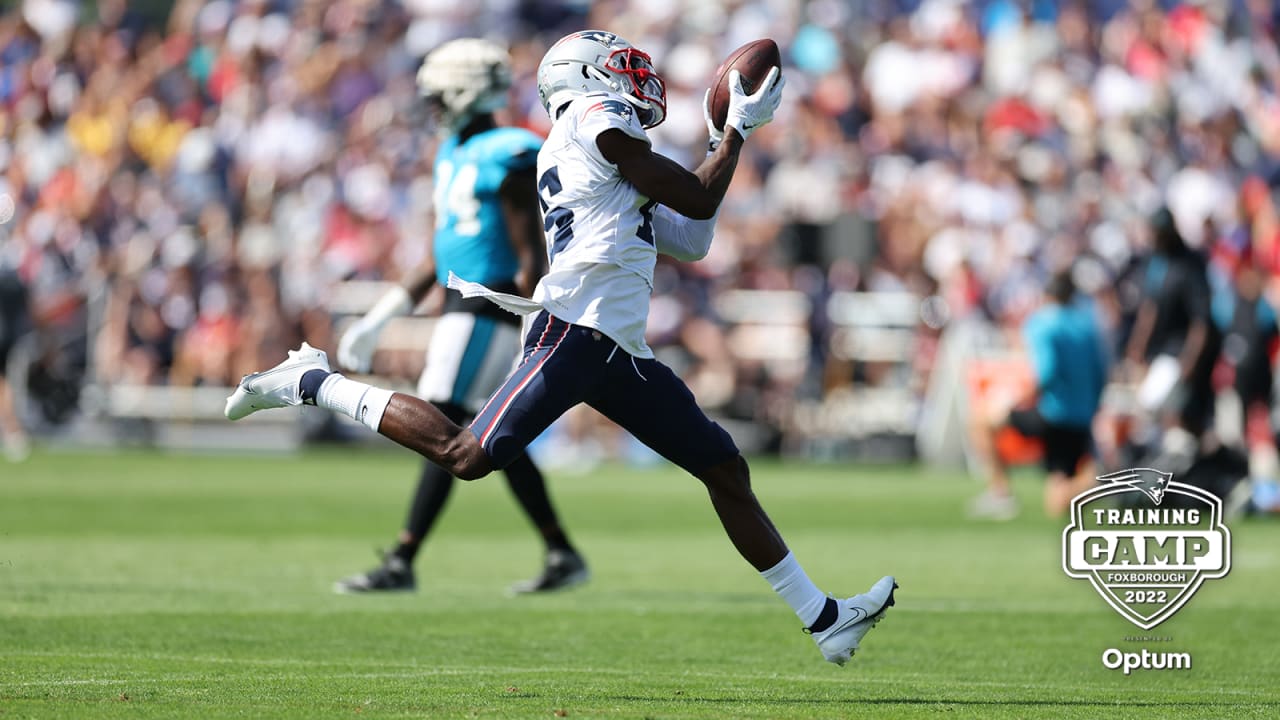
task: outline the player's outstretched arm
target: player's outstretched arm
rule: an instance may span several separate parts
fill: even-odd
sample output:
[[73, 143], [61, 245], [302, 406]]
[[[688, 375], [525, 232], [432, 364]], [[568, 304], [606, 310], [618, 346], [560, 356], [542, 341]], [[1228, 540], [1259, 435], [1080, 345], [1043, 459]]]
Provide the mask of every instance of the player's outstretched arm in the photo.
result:
[[704, 162], [693, 172], [686, 170], [672, 160], [653, 152], [649, 144], [615, 129], [607, 130], [596, 137], [597, 145], [605, 159], [617, 166], [620, 173], [644, 195], [687, 217], [695, 219], [710, 219], [714, 216], [733, 176], [743, 143], [755, 130], [771, 121], [780, 100], [785, 82], [776, 66], [770, 72], [754, 94], [748, 95], [742, 91], [740, 78], [735, 71], [731, 76], [731, 94], [725, 132], [718, 131], [708, 123], [713, 135], [713, 148]]
[[[1149, 299], [1144, 299], [1140, 305], [1125, 353], [1125, 358], [1129, 371], [1135, 371], [1144, 363], [1156, 317], [1156, 309], [1154, 303]], [[1142, 378], [1138, 377], [1131, 379], [1139, 380]]]
[[402, 282], [388, 291], [372, 308], [345, 331], [338, 344], [338, 361], [342, 367], [359, 372], [369, 372], [378, 337], [386, 324], [393, 318], [408, 314], [423, 298], [434, 285], [436, 277], [436, 266], [431, 248], [429, 246], [426, 259], [407, 275]]
[[736, 166], [742, 143], [739, 137], [725, 142], [703, 164], [696, 173], [653, 151], [648, 143], [630, 136], [618, 129], [609, 129], [599, 134], [595, 141], [605, 159], [617, 166], [619, 173], [643, 195], [688, 217], [696, 219], [708, 219], [714, 216], [723, 198]]
[[714, 234], [715, 217], [703, 220], [695, 220], [682, 215], [660, 204], [654, 211], [652, 218], [656, 248], [658, 252], [681, 261], [695, 261], [704, 258], [709, 251]]

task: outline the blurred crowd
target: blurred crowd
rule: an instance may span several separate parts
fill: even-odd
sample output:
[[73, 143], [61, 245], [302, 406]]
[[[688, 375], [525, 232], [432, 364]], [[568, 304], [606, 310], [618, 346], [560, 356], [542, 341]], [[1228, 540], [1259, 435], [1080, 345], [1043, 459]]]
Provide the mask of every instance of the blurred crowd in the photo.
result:
[[[301, 339], [332, 349], [334, 319], [327, 304], [336, 284], [350, 280], [394, 280], [417, 262], [432, 224], [430, 163], [436, 140], [415, 91], [414, 72], [426, 51], [455, 36], [488, 36], [511, 46], [516, 80], [507, 122], [546, 132], [533, 76], [546, 46], [566, 32], [585, 27], [609, 28], [650, 53], [668, 83], [669, 118], [652, 133], [657, 149], [692, 167], [706, 147], [701, 99], [720, 59], [748, 39], [774, 37], [782, 48], [789, 88], [776, 122], [752, 137], [720, 217], [716, 242], [706, 262], [660, 267], [651, 324], [652, 341], [716, 403], [745, 418], [764, 416], [773, 399], [818, 395], [877, 375], [831, 357], [824, 301], [834, 291], [867, 290], [931, 296], [910, 378], [917, 382], [929, 372], [929, 339], [955, 319], [977, 316], [1014, 328], [1038, 301], [1045, 277], [1074, 260], [1084, 289], [1106, 292], [1150, 249], [1146, 218], [1167, 203], [1189, 245], [1211, 254], [1227, 287], [1238, 272], [1260, 270], [1266, 293], [1280, 293], [1280, 222], [1272, 190], [1280, 141], [1280, 58], [1276, 8], [1267, 0], [644, 0], [492, 0], [467, 4], [434, 0], [180, 0], [174, 4], [27, 0], [0, 18], [0, 266], [15, 268], [29, 289], [35, 324], [46, 331], [89, 332], [85, 368], [98, 382], [230, 385], [246, 372], [272, 365]], [[730, 353], [714, 299], [729, 288], [801, 291], [812, 300], [809, 364], [798, 377]], [[1117, 318], [1137, 300], [1109, 294]]]

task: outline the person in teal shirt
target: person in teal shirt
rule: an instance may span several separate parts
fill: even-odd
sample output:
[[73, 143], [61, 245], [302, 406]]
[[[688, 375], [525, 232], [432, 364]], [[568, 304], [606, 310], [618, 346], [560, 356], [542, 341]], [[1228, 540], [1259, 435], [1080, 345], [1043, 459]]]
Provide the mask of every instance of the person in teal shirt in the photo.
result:
[[1078, 298], [1069, 270], [1055, 274], [1046, 285], [1043, 305], [1026, 319], [1022, 332], [1034, 372], [1035, 392], [1002, 417], [980, 426], [975, 434], [975, 449], [990, 469], [988, 490], [975, 500], [970, 510], [977, 516], [1005, 519], [1015, 516], [1019, 508], [1010, 491], [1007, 469], [994, 449], [994, 435], [1001, 427], [1010, 426], [1023, 435], [1040, 439], [1044, 445], [1043, 464], [1048, 476], [1045, 497], [1045, 512], [1054, 517], [1066, 512], [1072, 497], [1093, 485], [1090, 457], [1093, 445], [1091, 428], [1107, 378], [1106, 353], [1103, 335], [1091, 306]]

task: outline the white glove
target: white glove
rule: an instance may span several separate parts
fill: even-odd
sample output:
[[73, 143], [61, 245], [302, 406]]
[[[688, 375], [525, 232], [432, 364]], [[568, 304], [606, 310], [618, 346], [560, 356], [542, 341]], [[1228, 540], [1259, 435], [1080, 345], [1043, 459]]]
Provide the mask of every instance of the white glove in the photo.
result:
[[754, 130], [772, 121], [774, 112], [780, 103], [785, 80], [781, 75], [780, 68], [774, 66], [754, 94], [748, 95], [743, 92], [740, 73], [735, 70], [731, 71], [729, 78], [730, 98], [725, 125], [726, 130], [732, 126], [745, 141]]
[[710, 110], [711, 90], [709, 89], [705, 92], [703, 106], [704, 118], [709, 134], [709, 138], [708, 153], [715, 151], [723, 140], [724, 132], [716, 128], [712, 119]]
[[365, 315], [358, 320], [343, 334], [338, 346], [338, 361], [341, 366], [351, 370], [363, 373], [369, 372], [378, 337], [381, 331], [388, 321], [395, 317], [407, 314], [412, 309], [413, 304], [407, 290], [398, 285], [386, 293]]

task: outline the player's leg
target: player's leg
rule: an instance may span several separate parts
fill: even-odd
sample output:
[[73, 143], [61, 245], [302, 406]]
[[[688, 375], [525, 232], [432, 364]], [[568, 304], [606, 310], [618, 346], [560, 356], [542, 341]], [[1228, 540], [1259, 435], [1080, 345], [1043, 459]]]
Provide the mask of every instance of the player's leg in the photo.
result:
[[[470, 312], [445, 312], [437, 321], [426, 354], [424, 367], [417, 384], [416, 395], [432, 404], [453, 423], [464, 427], [470, 420], [475, 410], [501, 382], [503, 373], [510, 368], [520, 349], [518, 325], [502, 325], [494, 318]], [[427, 461], [423, 465], [412, 503], [397, 545], [392, 554], [411, 566], [448, 500], [455, 478], [438, 465]], [[502, 360], [495, 359], [498, 354], [505, 356]]]
[[550, 499], [542, 472], [527, 453], [523, 452], [504, 469], [510, 490], [524, 512], [541, 537], [545, 547], [544, 568], [538, 576], [512, 585], [511, 590], [517, 594], [555, 591], [572, 587], [587, 581], [590, 576], [586, 563], [571, 543]]
[[352, 380], [330, 371], [326, 354], [304, 343], [299, 350], [290, 352], [287, 360], [273, 368], [246, 376], [228, 399], [224, 412], [229, 419], [238, 420], [260, 410], [305, 404], [313, 404], [348, 416], [390, 439], [440, 465], [454, 476], [469, 480], [482, 477], [491, 471], [492, 465], [474, 434], [450, 420], [433, 405], [417, 398]]
[[[431, 461], [424, 460], [406, 519], [395, 546], [383, 554], [382, 562], [375, 568], [337, 581], [334, 586], [335, 592], [354, 593], [398, 591], [411, 591], [416, 589], [416, 577], [412, 567], [416, 557], [443, 510], [453, 489], [455, 479], [450, 473]], [[459, 406], [446, 404], [438, 408], [451, 420], [460, 424], [466, 421], [467, 413]]]
[[[4, 374], [0, 371], [0, 438], [3, 442], [4, 453], [7, 460], [11, 462], [21, 462], [29, 456], [29, 446], [25, 432], [14, 408], [13, 394], [9, 384]], [[4, 356], [0, 351], [0, 366], [4, 361]]]
[[9, 357], [17, 339], [13, 337], [0, 328], [0, 439], [3, 443], [5, 458], [13, 463], [25, 460], [29, 453], [29, 447], [25, 431], [18, 417], [14, 404], [13, 392], [7, 379], [6, 374]]
[[337, 581], [334, 586], [335, 593], [357, 593], [411, 591], [416, 589], [416, 577], [412, 566], [423, 543], [446, 504], [456, 479], [437, 464], [424, 460], [406, 522], [395, 547], [382, 553], [382, 562], [375, 568]]
[[1201, 454], [1204, 437], [1212, 427], [1215, 409], [1215, 395], [1212, 385], [1211, 369], [1197, 370], [1185, 384], [1176, 388], [1169, 402], [1173, 424], [1165, 431], [1162, 441], [1158, 468], [1176, 475], [1188, 471]]
[[[1012, 491], [1008, 477], [1007, 463], [994, 445], [996, 434], [1005, 428], [1010, 428], [1024, 438], [1045, 440], [1050, 427], [1036, 407], [1011, 409], [1002, 418], [990, 420], [993, 465], [992, 482], [987, 493], [976, 499], [970, 507], [971, 516], [995, 520], [1009, 520], [1017, 516], [1021, 508]], [[1042, 457], [1048, 464], [1051, 454], [1046, 448]]]
[[1066, 497], [1051, 508], [1046, 508], [1052, 516], [1061, 516], [1069, 512], [1071, 500], [1078, 495], [1098, 485], [1097, 474], [1097, 465], [1095, 461], [1096, 448], [1091, 427], [1087, 429], [1074, 430], [1074, 438], [1070, 447], [1072, 458], [1066, 467], [1071, 469], [1070, 474], [1066, 479]]
[[476, 440], [490, 467], [504, 469], [521, 457], [530, 442], [566, 411], [581, 402], [603, 378], [603, 355], [590, 330], [564, 322], [544, 311], [534, 320], [526, 337], [524, 353], [520, 363], [488, 400], [470, 423], [469, 431]]
[[842, 600], [829, 598], [812, 582], [789, 549], [752, 490], [748, 465], [727, 433], [702, 412], [688, 388], [671, 370], [657, 360], [640, 360], [619, 352], [601, 392], [592, 396], [588, 403], [660, 454], [701, 480], [728, 536], [743, 558], [753, 566], [800, 618], [828, 660], [843, 665], [856, 649], [863, 637], [893, 603], [894, 578], [885, 576], [866, 593]]
[[614, 362], [606, 391], [589, 399], [589, 404], [654, 450], [702, 481], [727, 535], [743, 558], [759, 572], [775, 566], [788, 555], [788, 548], [752, 491], [748, 466], [729, 435], [701, 411], [688, 387], [664, 365], [654, 360], [639, 360], [619, 351]]
[[976, 461], [987, 473], [987, 492], [992, 495], [1008, 497], [1011, 493], [1007, 466], [997, 449], [996, 442], [999, 431], [1008, 424], [1008, 412], [1002, 414], [979, 417], [973, 422], [971, 441]]
[[1073, 496], [1072, 489], [1073, 484], [1071, 477], [1059, 471], [1055, 471], [1047, 474], [1044, 496], [1044, 510], [1047, 517], [1052, 518], [1058, 518], [1064, 515], [1070, 508], [1070, 501]]
[[[440, 322], [447, 322], [456, 315], [454, 322], [468, 330], [455, 335], [470, 337], [465, 348], [459, 347], [451, 354], [442, 349], [440, 357], [429, 357], [428, 367], [456, 368], [456, 372], [444, 372], [437, 377], [425, 372], [419, 387], [419, 396], [433, 400], [442, 397], [474, 410], [484, 407], [492, 393], [503, 385], [512, 370], [513, 360], [520, 358], [523, 362], [522, 339], [518, 323], [507, 321], [511, 316], [504, 312], [500, 317], [457, 313], [444, 316]], [[586, 581], [589, 575], [585, 562], [572, 546], [552, 504], [542, 473], [526, 452], [522, 452], [503, 469], [508, 485], [519, 506], [542, 539], [545, 547], [543, 568], [538, 576], [512, 585], [511, 591], [518, 593], [541, 592], [564, 589]], [[540, 336], [546, 329], [545, 324], [538, 331]]]
[[[453, 476], [465, 480], [474, 480], [489, 474], [494, 468], [475, 435], [466, 428], [451, 421], [432, 404], [414, 397], [392, 392], [382, 418], [364, 422], [368, 427], [437, 464]], [[324, 404], [318, 400], [317, 405], [339, 410], [339, 403]], [[347, 397], [354, 397], [360, 388], [351, 388]], [[344, 378], [341, 382], [353, 382]], [[357, 420], [362, 419], [353, 413]]]
[[1078, 469], [1074, 475], [1065, 478], [1061, 496], [1052, 499], [1052, 504], [1046, 504], [1046, 514], [1051, 517], [1062, 517], [1070, 511], [1070, 504], [1072, 499], [1097, 485], [1096, 466], [1092, 457], [1085, 456], [1082, 460]]
[[1041, 437], [1044, 445], [1044, 468], [1047, 475], [1044, 499], [1044, 509], [1047, 516], [1053, 518], [1061, 517], [1069, 511], [1072, 498], [1093, 485], [1091, 454], [1093, 445], [1091, 432], [1086, 429], [1047, 424]]
[[444, 509], [455, 483], [455, 478], [438, 465], [425, 460], [422, 466], [414, 496], [394, 553], [408, 564], [412, 564]]
[[522, 453], [504, 469], [510, 490], [527, 517], [542, 539], [548, 551], [554, 550], [572, 552], [574, 550], [565, 530], [561, 525], [547, 490], [544, 476], [527, 452]]
[[1016, 516], [1019, 510], [1018, 503], [1012, 492], [1008, 467], [997, 446], [997, 435], [1006, 427], [1011, 426], [1026, 436], [1030, 429], [1027, 424], [1035, 411], [1016, 410], [1006, 407], [996, 407], [987, 415], [976, 420], [971, 435], [971, 443], [979, 464], [987, 471], [987, 485], [984, 493], [973, 499], [969, 506], [969, 515], [977, 518], [1007, 520]]

